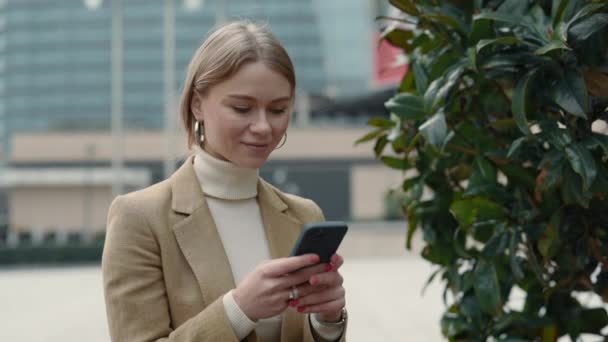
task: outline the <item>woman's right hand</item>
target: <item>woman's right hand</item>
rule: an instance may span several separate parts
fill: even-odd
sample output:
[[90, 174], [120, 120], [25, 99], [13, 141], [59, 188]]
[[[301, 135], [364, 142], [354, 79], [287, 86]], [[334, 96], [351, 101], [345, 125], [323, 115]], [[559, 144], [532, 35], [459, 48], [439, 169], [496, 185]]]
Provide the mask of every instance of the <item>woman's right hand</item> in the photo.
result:
[[289, 306], [289, 293], [293, 286], [308, 282], [312, 275], [327, 272], [326, 264], [319, 264], [319, 256], [311, 254], [270, 260], [262, 263], [246, 276], [233, 292], [234, 299], [241, 309], [252, 321], [272, 317], [281, 313]]

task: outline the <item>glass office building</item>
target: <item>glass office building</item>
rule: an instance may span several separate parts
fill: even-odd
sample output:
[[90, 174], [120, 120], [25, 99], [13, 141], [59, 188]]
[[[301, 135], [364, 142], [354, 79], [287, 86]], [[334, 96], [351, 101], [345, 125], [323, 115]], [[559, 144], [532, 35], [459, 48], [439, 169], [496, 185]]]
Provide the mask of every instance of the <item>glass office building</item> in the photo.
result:
[[[0, 0], [0, 118], [2, 129], [12, 132], [27, 131], [108, 130], [110, 126], [111, 96], [111, 41], [112, 21], [111, 0]], [[362, 92], [369, 88], [372, 68], [371, 34], [373, 20], [369, 11], [369, 1], [269, 0], [175, 0], [176, 90], [180, 88], [188, 61], [205, 36], [219, 19], [248, 18], [269, 23], [272, 30], [285, 45], [296, 65], [298, 86], [307, 93], [325, 95], [350, 95]], [[163, 32], [164, 0], [123, 0], [124, 72], [124, 125], [129, 130], [162, 129], [164, 108], [163, 77]]]

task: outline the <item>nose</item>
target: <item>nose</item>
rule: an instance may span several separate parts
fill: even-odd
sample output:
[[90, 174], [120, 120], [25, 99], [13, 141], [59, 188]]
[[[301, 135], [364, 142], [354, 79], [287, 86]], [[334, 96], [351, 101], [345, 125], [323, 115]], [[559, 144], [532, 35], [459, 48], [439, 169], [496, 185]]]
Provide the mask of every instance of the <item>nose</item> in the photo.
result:
[[270, 132], [271, 132], [271, 127], [267, 114], [264, 110], [260, 110], [256, 116], [255, 117], [255, 121], [250, 124], [250, 127], [251, 131], [257, 134], [266, 134]]

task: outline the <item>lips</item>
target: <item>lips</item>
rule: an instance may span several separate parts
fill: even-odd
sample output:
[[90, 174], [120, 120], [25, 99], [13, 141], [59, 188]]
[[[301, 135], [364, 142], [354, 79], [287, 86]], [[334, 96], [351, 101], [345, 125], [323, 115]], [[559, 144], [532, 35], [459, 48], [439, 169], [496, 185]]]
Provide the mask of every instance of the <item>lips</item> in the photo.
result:
[[269, 144], [253, 143], [249, 143], [243, 142], [243, 144], [249, 147], [260, 149], [261, 149], [265, 148], [269, 146]]

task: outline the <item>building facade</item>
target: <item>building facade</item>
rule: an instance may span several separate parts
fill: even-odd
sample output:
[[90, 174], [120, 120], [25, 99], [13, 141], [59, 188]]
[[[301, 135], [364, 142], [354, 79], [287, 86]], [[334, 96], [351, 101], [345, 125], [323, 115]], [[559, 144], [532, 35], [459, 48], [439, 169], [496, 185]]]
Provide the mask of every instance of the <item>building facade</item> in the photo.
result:
[[[59, 131], [80, 130], [99, 131], [108, 130], [110, 126], [111, 98], [111, 66], [112, 0], [1, 0], [0, 8], [0, 110], [5, 117], [6, 132]], [[175, 55], [176, 93], [181, 87], [188, 61], [205, 36], [218, 21], [237, 18], [245, 18], [268, 23], [271, 29], [284, 44], [296, 64], [298, 86], [302, 91], [313, 94], [324, 94], [328, 92], [346, 95], [361, 92], [369, 86], [372, 72], [370, 44], [372, 35], [372, 19], [365, 1], [355, 1], [342, 7], [312, 0], [175, 0]], [[164, 99], [163, 92], [163, 37], [164, 1], [134, 0], [123, 0], [123, 107], [125, 128], [131, 130], [161, 129], [163, 125]]]

